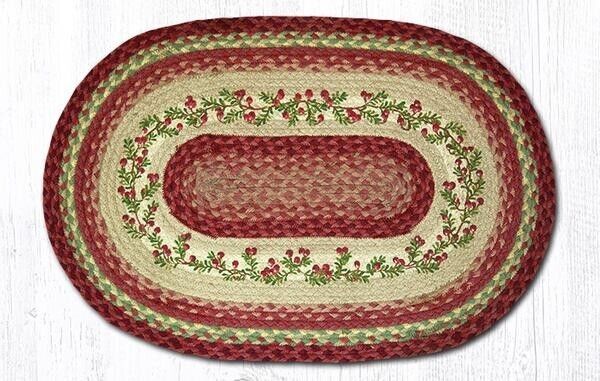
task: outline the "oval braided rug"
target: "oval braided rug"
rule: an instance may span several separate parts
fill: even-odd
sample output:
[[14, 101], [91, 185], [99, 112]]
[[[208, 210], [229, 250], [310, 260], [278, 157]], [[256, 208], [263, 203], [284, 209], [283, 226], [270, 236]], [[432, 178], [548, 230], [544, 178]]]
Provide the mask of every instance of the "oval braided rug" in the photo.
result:
[[430, 28], [410, 24], [365, 20], [310, 18], [245, 18], [193, 22], [148, 32], [127, 41], [98, 64], [78, 86], [60, 118], [50, 146], [44, 177], [45, 216], [51, 241], [62, 266], [85, 299], [111, 323], [147, 341], [182, 352], [222, 359], [340, 362], [411, 356], [453, 347], [484, 331], [508, 311], [532, 280], [549, 242], [554, 217], [555, 201], [551, 159], [539, 119], [521, 86], [493, 57], [467, 41]]

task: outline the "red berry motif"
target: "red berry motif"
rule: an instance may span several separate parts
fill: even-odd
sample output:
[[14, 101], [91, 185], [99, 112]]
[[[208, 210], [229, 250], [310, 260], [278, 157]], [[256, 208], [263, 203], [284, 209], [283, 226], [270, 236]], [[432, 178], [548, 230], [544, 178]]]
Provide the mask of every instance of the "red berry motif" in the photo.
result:
[[442, 184], [445, 189], [449, 191], [451, 191], [455, 188], [456, 184], [454, 182], [450, 181], [444, 181]]
[[398, 257], [394, 257], [393, 260], [394, 264], [400, 266], [404, 266], [406, 263], [404, 259]]
[[420, 236], [416, 236], [414, 239], [414, 241], [418, 247], [423, 246], [425, 244], [425, 240]]
[[361, 120], [361, 114], [355, 111], [354, 109], [348, 108], [347, 110], [346, 108], [346, 113], [351, 122], [353, 122], [353, 123]]
[[328, 107], [332, 107], [333, 103], [333, 101], [331, 97], [330, 98], [330, 94], [327, 90], [323, 89], [320, 94], [321, 96], [321, 97]]
[[246, 91], [243, 89], [242, 89], [235, 91], [234, 94], [235, 97], [241, 100], [246, 94]]
[[347, 247], [339, 247], [336, 249], [336, 253], [341, 255], [343, 254], [347, 254], [348, 252], [349, 251]]
[[192, 96], [187, 96], [185, 103], [184, 102], [185, 107], [190, 108], [188, 109], [193, 109], [197, 106], [197, 102], [195, 100]]
[[305, 248], [301, 248], [303, 247], [299, 248], [299, 254], [300, 254], [305, 257], [306, 257], [310, 255], [310, 250]]
[[330, 279], [333, 275], [333, 273], [329, 264], [326, 263], [320, 266], [317, 264], [313, 265], [312, 270], [315, 275], [319, 277], [323, 277], [326, 279]]
[[421, 112], [422, 110], [421, 102], [419, 100], [415, 100], [409, 107], [412, 113], [415, 114]]
[[390, 114], [390, 111], [386, 109], [381, 112], [381, 118], [384, 123], [387, 122], [388, 119]]
[[205, 112], [204, 115], [203, 113], [200, 119], [200, 124], [201, 126], [205, 125], [208, 120], [208, 116]]
[[222, 117], [224, 114], [224, 109], [221, 107], [217, 107], [215, 110], [215, 111], [217, 114], [218, 119], [222, 118]]
[[[484, 204], [483, 181], [484, 172], [480, 167], [480, 152], [473, 146], [463, 146], [465, 130], [462, 126], [450, 122], [443, 127], [440, 122], [442, 117], [429, 111], [424, 114], [421, 102], [416, 99], [406, 107], [406, 102], [390, 98], [385, 92], [360, 91], [360, 100], [343, 91], [332, 93], [326, 89], [315, 92], [310, 88], [287, 97], [284, 89], [277, 90], [274, 95], [252, 96], [244, 88], [233, 91], [222, 90], [217, 97], [203, 97], [198, 101], [188, 94], [182, 106], [169, 108], [159, 117], [152, 115], [142, 123], [141, 134], [131, 136], [125, 143], [125, 149], [118, 162], [119, 183], [116, 189], [119, 199], [127, 206], [121, 222], [132, 237], [148, 240], [155, 263], [165, 266], [189, 265], [196, 271], [216, 271], [228, 280], [251, 280], [276, 285], [291, 279], [303, 279], [316, 286], [334, 281], [365, 282], [374, 277], [395, 277], [409, 270], [431, 272], [438, 270], [440, 264], [448, 258], [447, 248], [463, 247], [473, 239], [477, 226], [471, 222], [472, 213]], [[367, 266], [362, 270], [360, 260], [352, 260], [353, 254], [346, 245], [335, 248], [336, 255], [331, 263], [316, 263], [317, 254], [312, 256], [309, 248], [286, 249], [283, 255], [265, 260], [257, 256], [257, 247], [247, 247], [241, 257], [225, 260], [225, 253], [209, 251], [200, 261], [192, 254], [190, 232], [178, 235], [174, 242], [162, 235], [156, 215], [159, 203], [154, 196], [160, 177], [158, 173], [149, 171], [152, 166], [152, 146], [155, 142], [175, 135], [186, 127], [203, 127], [213, 112], [217, 122], [229, 124], [239, 119], [259, 127], [280, 115], [291, 127], [302, 122], [314, 127], [327, 119], [344, 124], [364, 121], [365, 127], [386, 123], [391, 118], [407, 133], [420, 133], [430, 143], [447, 150], [455, 165], [448, 173], [453, 176], [439, 185], [445, 206], [439, 213], [441, 226], [432, 243], [428, 244], [420, 235], [414, 236], [402, 255], [378, 256], [367, 260]]]
[[360, 95], [366, 103], [367, 102], [373, 97], [373, 94], [368, 92], [364, 90], [362, 90], [360, 94]]

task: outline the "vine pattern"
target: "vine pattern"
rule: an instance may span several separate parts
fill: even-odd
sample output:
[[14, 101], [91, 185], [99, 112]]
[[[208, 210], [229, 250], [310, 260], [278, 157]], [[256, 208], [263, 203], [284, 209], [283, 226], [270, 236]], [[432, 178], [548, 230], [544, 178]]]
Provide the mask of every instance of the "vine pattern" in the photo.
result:
[[[396, 277], [410, 270], [425, 273], [434, 273], [448, 257], [448, 249], [465, 247], [473, 240], [477, 227], [472, 221], [484, 201], [482, 195], [485, 183], [481, 166], [481, 151], [473, 146], [464, 144], [465, 128], [461, 125], [452, 121], [442, 125], [441, 116], [430, 111], [423, 111], [420, 100], [415, 100], [410, 104], [392, 99], [385, 91], [371, 93], [364, 90], [360, 92], [361, 104], [348, 105], [348, 94], [344, 92], [331, 93], [324, 88], [317, 97], [311, 89], [289, 96], [281, 89], [274, 93], [260, 92], [257, 103], [244, 89], [233, 91], [222, 89], [216, 97], [203, 97], [198, 101], [190, 94], [181, 106], [169, 107], [161, 116], [149, 115], [140, 122], [140, 134], [124, 140], [122, 157], [117, 171], [119, 182], [117, 191], [126, 210], [122, 217], [123, 227], [129, 236], [135, 239], [145, 239], [150, 243], [155, 263], [162, 267], [187, 266], [195, 271], [206, 273], [217, 271], [225, 280], [238, 281], [247, 279], [273, 285], [283, 284], [291, 276], [300, 276], [311, 285], [323, 285], [334, 281], [367, 282], [376, 275], [385, 278]], [[257, 259], [257, 248], [249, 247], [232, 260], [227, 259], [225, 253], [210, 251], [201, 258], [191, 253], [189, 232], [181, 234], [169, 245], [161, 235], [161, 228], [156, 223], [155, 216], [159, 206], [154, 197], [161, 186], [159, 173], [145, 173], [150, 166], [149, 149], [156, 141], [177, 136], [184, 128], [204, 126], [213, 113], [219, 123], [229, 124], [238, 121], [259, 127], [279, 116], [293, 127], [303, 120], [313, 127], [331, 119], [342, 125], [350, 125], [363, 120], [372, 125], [380, 125], [393, 120], [400, 129], [407, 131], [419, 131], [427, 142], [444, 147], [455, 159], [452, 171], [454, 179], [443, 182], [440, 193], [447, 206], [439, 213], [442, 222], [441, 231], [430, 245], [419, 235], [412, 238], [402, 254], [392, 256], [391, 260], [385, 255], [374, 256], [364, 265], [357, 260], [352, 261], [352, 252], [346, 247], [337, 247], [335, 260], [331, 263], [318, 263], [311, 255], [310, 248], [287, 249], [280, 259], [270, 258], [262, 266]]]

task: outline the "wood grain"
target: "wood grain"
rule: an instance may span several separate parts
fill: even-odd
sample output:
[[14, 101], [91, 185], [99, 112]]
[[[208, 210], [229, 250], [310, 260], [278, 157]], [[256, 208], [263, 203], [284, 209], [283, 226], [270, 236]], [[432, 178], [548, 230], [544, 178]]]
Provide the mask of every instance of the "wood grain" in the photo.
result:
[[[0, 4], [0, 71], [5, 76], [0, 86], [0, 142], [0, 254], [5, 263], [0, 268], [0, 380], [101, 380], [154, 379], [277, 380], [487, 380], [587, 380], [600, 378], [600, 294], [598, 265], [600, 232], [595, 218], [600, 214], [600, 193], [598, 100], [600, 96], [600, 1], [461, 1], [457, 0], [399, 1], [306, 0], [302, 1], [249, 0], [245, 1], [57, 1], [48, 2], [3, 0]], [[41, 198], [42, 173], [46, 152], [56, 120], [74, 88], [92, 66], [124, 40], [146, 30], [195, 19], [238, 16], [242, 15], [309, 15], [367, 17], [412, 22], [435, 27], [471, 40], [497, 57], [522, 82], [542, 118], [553, 151], [559, 188], [559, 215], [551, 250], [533, 286], [510, 314], [485, 335], [453, 351], [421, 358], [348, 365], [261, 364], [221, 362], [183, 356], [149, 345], [109, 326], [86, 304], [70, 284], [53, 254], [45, 232]]]

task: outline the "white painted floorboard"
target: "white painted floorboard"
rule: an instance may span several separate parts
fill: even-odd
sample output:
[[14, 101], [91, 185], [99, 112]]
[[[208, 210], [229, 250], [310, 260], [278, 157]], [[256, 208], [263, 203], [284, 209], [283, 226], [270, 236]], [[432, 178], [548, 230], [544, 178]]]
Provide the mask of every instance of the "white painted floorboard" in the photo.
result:
[[[0, 266], [0, 380], [350, 380], [585, 380], [600, 379], [600, 230], [596, 218], [600, 216], [600, 173], [598, 161], [600, 150], [600, 2], [592, 0], [572, 1], [468, 1], [450, 0], [408, 1], [324, 0], [282, 1], [256, 0], [238, 1], [32, 1], [0, 0], [0, 143], [0, 257], [4, 264]], [[84, 303], [63, 272], [53, 254], [46, 235], [41, 202], [43, 164], [55, 122], [77, 84], [98, 61], [125, 40], [147, 30], [191, 20], [244, 15], [315, 15], [377, 18], [411, 22], [435, 27], [468, 39], [492, 53], [510, 69], [527, 90], [542, 119], [552, 147], [558, 181], [559, 215], [551, 250], [533, 286], [511, 313], [485, 335], [455, 350], [422, 358], [346, 365], [322, 365], [219, 362], [180, 355], [142, 342], [108, 325]]]

